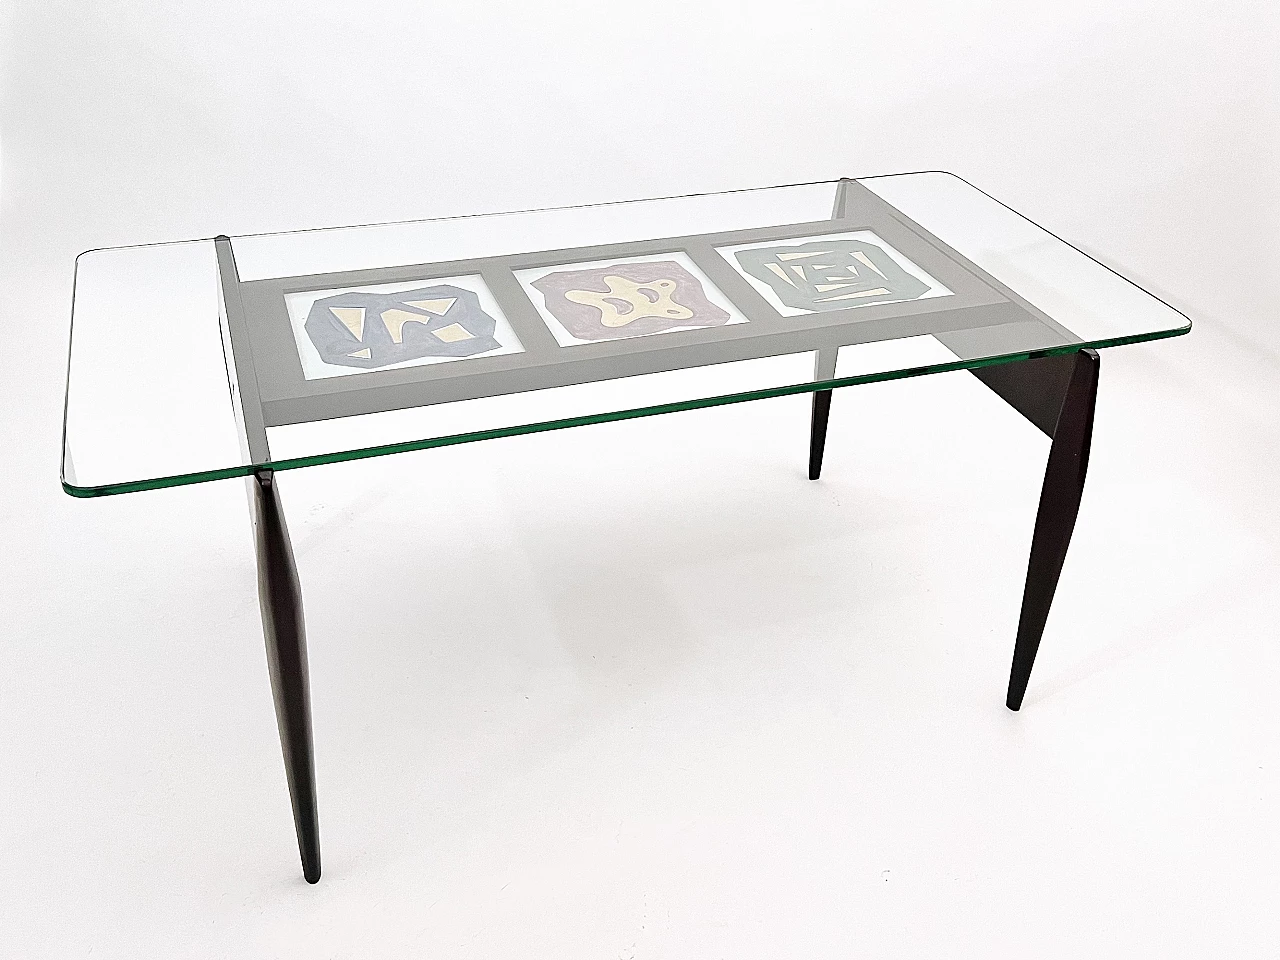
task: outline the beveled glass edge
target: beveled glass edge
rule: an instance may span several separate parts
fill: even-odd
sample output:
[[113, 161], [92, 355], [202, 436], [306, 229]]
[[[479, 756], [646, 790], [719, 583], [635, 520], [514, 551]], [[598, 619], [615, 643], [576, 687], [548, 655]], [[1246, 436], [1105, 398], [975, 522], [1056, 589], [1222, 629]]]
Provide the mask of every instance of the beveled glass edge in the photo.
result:
[[66, 479], [66, 445], [64, 413], [64, 454], [59, 475], [64, 492], [76, 498], [90, 498], [249, 476], [264, 470], [282, 471], [487, 440], [657, 415], [913, 377], [993, 366], [1002, 364], [1182, 336], [1190, 332], [1193, 323], [1177, 310], [1187, 321], [1184, 327], [1086, 342], [1033, 351], [936, 364], [827, 380], [801, 383], [553, 420], [359, 448], [163, 477], [90, 486], [76, 486]]

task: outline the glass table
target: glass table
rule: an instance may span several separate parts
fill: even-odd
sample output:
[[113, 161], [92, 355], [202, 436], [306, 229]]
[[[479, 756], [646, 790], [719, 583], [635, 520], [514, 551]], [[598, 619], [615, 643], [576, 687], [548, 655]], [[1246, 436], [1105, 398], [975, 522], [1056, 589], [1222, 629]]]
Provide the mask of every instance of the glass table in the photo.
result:
[[619, 203], [93, 250], [77, 258], [64, 427], [62, 486], [73, 497], [95, 497], [241, 476], [249, 489], [269, 669], [305, 878], [319, 880], [320, 856], [302, 596], [274, 474], [307, 466], [798, 393], [812, 393], [809, 478], [819, 479], [834, 388], [965, 368], [1051, 438], [1006, 701], [1019, 710], [1076, 519], [1088, 460], [1099, 367], [1098, 348], [1185, 334], [1191, 322], [1173, 308], [970, 184], [945, 172], [925, 172]]

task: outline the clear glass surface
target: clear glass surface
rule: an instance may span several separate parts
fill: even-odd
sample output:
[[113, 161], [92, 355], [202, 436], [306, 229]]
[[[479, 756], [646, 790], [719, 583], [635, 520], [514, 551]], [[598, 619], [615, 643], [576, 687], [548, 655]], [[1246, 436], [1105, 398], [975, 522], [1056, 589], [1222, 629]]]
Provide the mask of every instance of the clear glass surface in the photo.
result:
[[1170, 306], [961, 179], [939, 171], [623, 203], [88, 251], [77, 258], [64, 430], [63, 486], [73, 496], [93, 496], [210, 480], [511, 435], [1005, 362], [1185, 334], [1191, 322]]

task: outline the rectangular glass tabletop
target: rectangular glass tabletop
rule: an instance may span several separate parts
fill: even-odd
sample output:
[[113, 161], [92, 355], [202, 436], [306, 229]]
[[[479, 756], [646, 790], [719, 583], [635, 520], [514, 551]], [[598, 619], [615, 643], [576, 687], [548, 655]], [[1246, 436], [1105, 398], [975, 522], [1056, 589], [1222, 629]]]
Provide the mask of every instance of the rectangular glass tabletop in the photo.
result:
[[93, 496], [246, 475], [516, 434], [1000, 363], [1183, 334], [1191, 328], [1186, 316], [953, 174], [927, 172], [621, 203], [93, 250], [77, 258], [64, 430], [63, 486], [73, 496]]

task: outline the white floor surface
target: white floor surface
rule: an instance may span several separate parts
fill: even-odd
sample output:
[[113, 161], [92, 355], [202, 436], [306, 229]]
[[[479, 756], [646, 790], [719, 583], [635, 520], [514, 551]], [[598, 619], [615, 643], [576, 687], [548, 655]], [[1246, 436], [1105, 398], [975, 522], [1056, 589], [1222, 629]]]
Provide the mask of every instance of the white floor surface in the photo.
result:
[[244, 492], [238, 481], [79, 502], [29, 475], [5, 478], [5, 634], [0, 689], [2, 847], [0, 955], [16, 957], [480, 957], [1193, 956], [1274, 957], [1276, 948], [1278, 653], [1276, 364], [1210, 325], [1181, 340], [1106, 351], [1091, 473], [1075, 539], [1023, 712], [1007, 712], [1002, 699], [1047, 440], [965, 373], [848, 389], [836, 394], [824, 479], [804, 479], [807, 401], [788, 398], [293, 472], [280, 480], [305, 586], [326, 875], [315, 888], [300, 879], [262, 647]]

